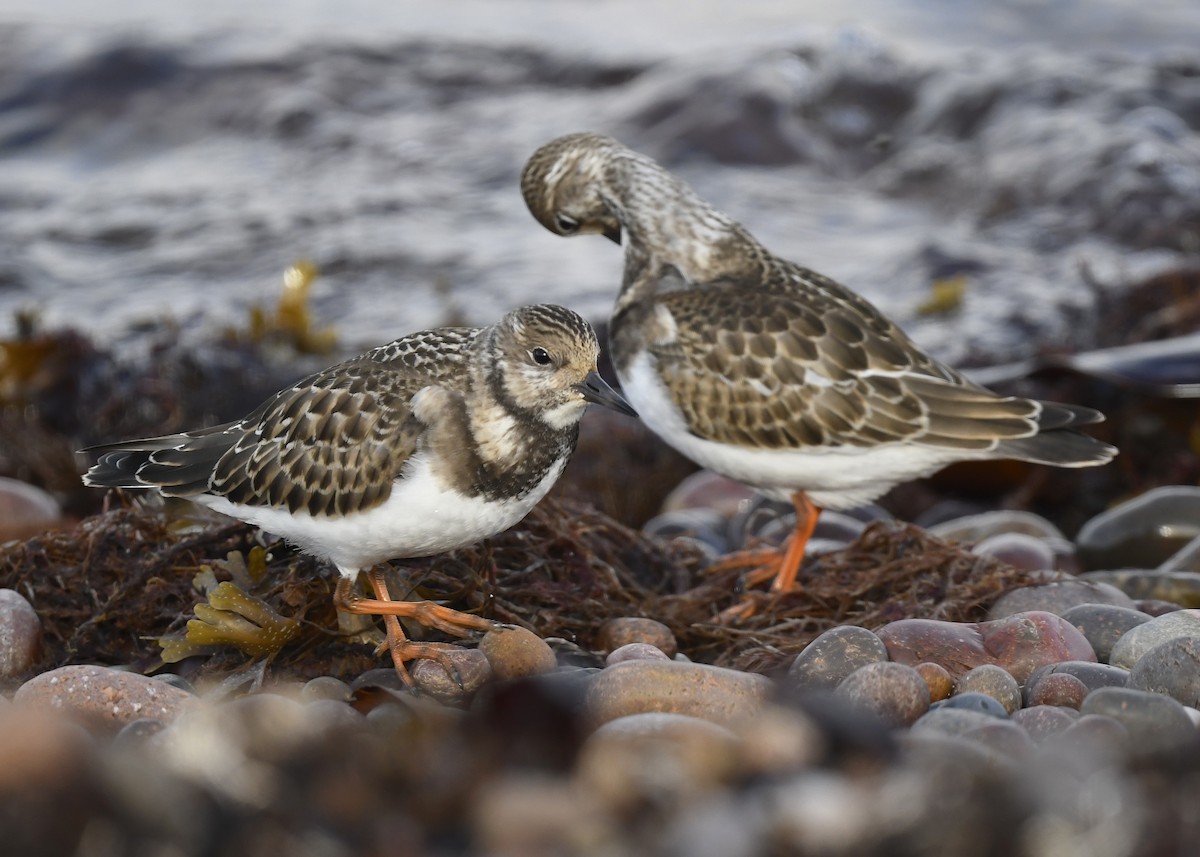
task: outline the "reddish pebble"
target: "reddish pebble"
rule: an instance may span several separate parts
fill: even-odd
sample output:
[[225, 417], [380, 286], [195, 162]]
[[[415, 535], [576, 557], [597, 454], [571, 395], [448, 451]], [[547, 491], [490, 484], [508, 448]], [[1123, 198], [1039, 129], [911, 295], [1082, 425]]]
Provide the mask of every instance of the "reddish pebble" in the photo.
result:
[[644, 643], [629, 643], [614, 650], [606, 657], [606, 664], [610, 666], [627, 661], [638, 660], [670, 660], [664, 652], [652, 645]]
[[1048, 673], [1040, 678], [1029, 690], [1027, 703], [1031, 706], [1043, 705], [1064, 707], [1078, 710], [1088, 693], [1088, 688], [1080, 679], [1067, 673]]
[[1035, 742], [1039, 743], [1052, 735], [1062, 732], [1074, 724], [1079, 718], [1079, 712], [1069, 708], [1046, 705], [1038, 705], [1021, 709], [1013, 714], [1012, 720], [1028, 732]]
[[71, 715], [96, 731], [114, 734], [129, 722], [147, 718], [168, 722], [199, 701], [192, 694], [147, 676], [98, 666], [74, 665], [63, 667], [35, 676], [20, 687], [13, 698], [14, 704], [30, 708], [45, 708]]
[[925, 662], [917, 665], [916, 669], [929, 688], [930, 703], [949, 698], [954, 688], [954, 680], [947, 669], [938, 664], [930, 662]]
[[907, 619], [890, 623], [878, 632], [892, 660], [913, 666], [928, 661], [940, 664], [957, 678], [975, 667], [990, 664], [1002, 667], [1019, 683], [1024, 682], [1033, 670], [1042, 665], [1067, 660], [1096, 661], [1095, 653], [1078, 629], [1058, 616], [1044, 611], [1030, 611], [993, 621], [978, 623], [960, 623], [923, 619]]

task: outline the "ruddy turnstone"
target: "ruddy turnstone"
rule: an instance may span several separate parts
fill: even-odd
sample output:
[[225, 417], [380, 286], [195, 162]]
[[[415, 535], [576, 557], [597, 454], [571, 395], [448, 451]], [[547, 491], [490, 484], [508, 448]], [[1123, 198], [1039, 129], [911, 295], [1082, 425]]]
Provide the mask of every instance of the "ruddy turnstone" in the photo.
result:
[[[440, 328], [410, 334], [308, 377], [274, 395], [247, 416], [235, 422], [179, 434], [91, 447], [100, 459], [83, 477], [86, 485], [151, 490], [168, 497], [183, 497], [257, 526], [333, 563], [340, 573], [334, 604], [349, 612], [383, 616], [393, 662], [402, 679], [411, 682], [403, 661], [429, 657], [447, 665], [444, 645], [415, 643], [404, 638], [397, 616], [460, 635], [492, 627], [492, 622], [429, 602], [392, 602], [378, 565], [387, 560], [431, 555], [469, 545], [518, 523], [557, 481], [574, 449], [581, 417], [590, 401], [633, 415], [633, 410], [597, 374], [598, 342], [590, 325], [576, 313], [556, 305], [535, 305], [513, 310], [490, 328]], [[367, 569], [376, 599], [359, 598], [353, 591], [358, 573]]]
[[798, 521], [774, 578], [773, 591], [791, 589], [821, 508], [845, 509], [874, 500], [897, 483], [930, 474], [955, 461], [1008, 458], [1072, 468], [1102, 464], [1114, 457], [1116, 449], [1074, 429], [1104, 419], [1095, 409], [994, 394], [928, 355], [868, 301], [831, 279], [772, 254], [739, 223], [710, 206], [689, 187], [651, 159], [604, 135], [580, 133], [557, 138], [536, 151], [523, 170], [520, 189], [533, 216], [549, 230], [563, 236], [597, 232], [625, 246], [624, 280], [610, 320], [610, 346], [623, 391], [652, 431], [702, 466], [754, 486], [779, 499], [792, 498]]

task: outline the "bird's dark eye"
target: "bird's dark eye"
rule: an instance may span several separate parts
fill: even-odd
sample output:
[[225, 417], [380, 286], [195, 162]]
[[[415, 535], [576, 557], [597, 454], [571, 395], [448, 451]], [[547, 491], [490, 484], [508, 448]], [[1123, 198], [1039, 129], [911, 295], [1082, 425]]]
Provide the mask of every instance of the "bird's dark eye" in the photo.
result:
[[534, 362], [540, 365], [548, 365], [553, 361], [550, 355], [543, 347], [536, 347], [529, 352], [529, 353]]
[[555, 222], [559, 231], [564, 234], [571, 234], [579, 230], [580, 225], [579, 221], [574, 218], [558, 212], [555, 217]]

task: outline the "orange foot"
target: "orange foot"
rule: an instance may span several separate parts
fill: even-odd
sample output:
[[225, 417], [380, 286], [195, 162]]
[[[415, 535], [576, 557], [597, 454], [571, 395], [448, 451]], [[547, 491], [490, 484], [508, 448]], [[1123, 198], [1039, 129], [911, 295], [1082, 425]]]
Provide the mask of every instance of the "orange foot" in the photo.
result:
[[[744, 578], [745, 588], [751, 588], [772, 579], [770, 593], [780, 594], [797, 590], [796, 580], [809, 541], [815, 529], [821, 510], [802, 492], [796, 492], [791, 496], [796, 509], [796, 526], [783, 551], [773, 549], [742, 551], [732, 554], [710, 567], [711, 571], [722, 571], [734, 568], [751, 568]], [[743, 600], [718, 614], [717, 620], [722, 623], [735, 623], [751, 617], [758, 611], [760, 599], [748, 593]]]
[[381, 569], [375, 568], [368, 572], [369, 580], [376, 595], [375, 599], [362, 598], [353, 591], [353, 582], [344, 576], [339, 579], [334, 596], [334, 604], [339, 609], [351, 613], [383, 616], [387, 639], [377, 654], [385, 649], [390, 652], [397, 674], [406, 687], [413, 688], [415, 683], [405, 665], [406, 660], [429, 659], [440, 664], [450, 677], [461, 685], [458, 671], [448, 654], [458, 647], [448, 644], [414, 642], [407, 639], [399, 622], [400, 617], [412, 619], [420, 624], [460, 636], [466, 636], [475, 631], [488, 631], [496, 625], [491, 620], [454, 610], [428, 601], [412, 602], [391, 600]]

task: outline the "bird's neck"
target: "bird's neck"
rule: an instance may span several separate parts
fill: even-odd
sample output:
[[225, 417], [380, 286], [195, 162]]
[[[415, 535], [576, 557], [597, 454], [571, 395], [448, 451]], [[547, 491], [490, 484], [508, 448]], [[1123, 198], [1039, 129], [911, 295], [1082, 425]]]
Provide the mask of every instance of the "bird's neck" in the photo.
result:
[[626, 286], [631, 286], [630, 265], [640, 270], [646, 266], [671, 266], [691, 285], [722, 279], [740, 279], [756, 271], [764, 250], [739, 223], [710, 206], [685, 183], [642, 155], [631, 152], [613, 160], [609, 183], [608, 203], [621, 223], [627, 261]]

